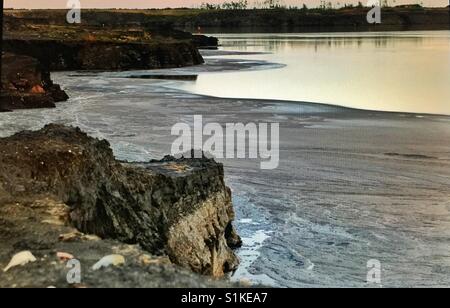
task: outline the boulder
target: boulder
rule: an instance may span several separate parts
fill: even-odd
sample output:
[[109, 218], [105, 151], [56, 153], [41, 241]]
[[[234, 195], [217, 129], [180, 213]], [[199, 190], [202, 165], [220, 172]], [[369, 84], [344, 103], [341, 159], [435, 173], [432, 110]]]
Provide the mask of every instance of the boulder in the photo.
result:
[[6, 111], [16, 109], [55, 107], [55, 103], [67, 100], [68, 98], [67, 94], [61, 89], [59, 85], [53, 83], [50, 77], [50, 72], [42, 66], [38, 60], [28, 56], [18, 55], [10, 53], [3, 53], [2, 58], [2, 62], [0, 104], [0, 111]]

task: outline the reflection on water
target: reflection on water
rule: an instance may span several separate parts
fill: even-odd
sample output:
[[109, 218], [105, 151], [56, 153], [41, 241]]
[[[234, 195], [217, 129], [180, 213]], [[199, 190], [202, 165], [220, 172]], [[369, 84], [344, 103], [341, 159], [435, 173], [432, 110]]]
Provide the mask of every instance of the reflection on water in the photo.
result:
[[218, 35], [223, 49], [228, 51], [265, 52], [270, 53], [245, 56], [239, 55], [229, 57], [264, 60], [271, 62], [286, 64], [286, 66], [277, 70], [244, 72], [237, 74], [222, 73], [201, 75], [196, 83], [187, 84], [185, 89], [198, 93], [216, 96], [304, 101], [341, 105], [354, 108], [421, 113], [450, 114], [450, 31], [417, 32], [304, 34], [226, 34]]
[[317, 51], [322, 48], [352, 48], [356, 47], [360, 48], [364, 47], [381, 48], [391, 47], [389, 48], [401, 47], [401, 45], [406, 43], [410, 45], [414, 44], [418, 46], [423, 44], [424, 38], [426, 42], [429, 38], [421, 36], [408, 36], [378, 35], [370, 35], [370, 33], [365, 36], [348, 34], [342, 35], [319, 35], [311, 37], [303, 35], [299, 36], [281, 35], [269, 35], [258, 37], [245, 37], [225, 36], [221, 38], [224, 43], [222, 46], [228, 49], [243, 51], [249, 51], [249, 48], [260, 48], [259, 51], [282, 52], [288, 50], [295, 50], [300, 46], [303, 48], [313, 48]]

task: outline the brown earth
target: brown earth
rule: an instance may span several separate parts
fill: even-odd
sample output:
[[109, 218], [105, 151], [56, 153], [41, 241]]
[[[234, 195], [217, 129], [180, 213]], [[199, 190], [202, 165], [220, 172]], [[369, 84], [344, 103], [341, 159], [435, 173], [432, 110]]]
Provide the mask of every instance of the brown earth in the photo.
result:
[[67, 94], [61, 89], [59, 85], [53, 83], [50, 77], [50, 72], [41, 65], [38, 60], [28, 56], [18, 55], [7, 53], [2, 54], [2, 66], [0, 92], [0, 111], [8, 111], [13, 109], [34, 108], [55, 107], [55, 103], [67, 100], [68, 98]]

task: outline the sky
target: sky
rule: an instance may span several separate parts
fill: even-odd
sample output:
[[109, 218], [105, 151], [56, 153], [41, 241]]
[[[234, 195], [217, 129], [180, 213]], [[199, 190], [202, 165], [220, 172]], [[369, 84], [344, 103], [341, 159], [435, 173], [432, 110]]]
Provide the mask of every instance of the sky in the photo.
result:
[[[192, 7], [199, 6], [202, 2], [215, 3], [226, 2], [222, 0], [79, 0], [82, 7], [89, 8], [154, 8], [177, 7]], [[17, 8], [65, 8], [69, 0], [5, 0], [5, 7], [10, 8], [12, 7]], [[445, 6], [449, 4], [449, 0], [395, 0], [395, 4], [416, 3], [422, 3], [426, 6]], [[311, 7], [316, 6], [320, 3], [320, 0], [281, 0], [287, 5], [292, 5], [301, 6], [302, 4], [306, 4]], [[358, 0], [326, 0], [335, 4], [340, 3], [357, 3]], [[368, 2], [368, 0], [360, 0], [362, 2]], [[253, 2], [258, 0], [251, 0], [248, 2]]]

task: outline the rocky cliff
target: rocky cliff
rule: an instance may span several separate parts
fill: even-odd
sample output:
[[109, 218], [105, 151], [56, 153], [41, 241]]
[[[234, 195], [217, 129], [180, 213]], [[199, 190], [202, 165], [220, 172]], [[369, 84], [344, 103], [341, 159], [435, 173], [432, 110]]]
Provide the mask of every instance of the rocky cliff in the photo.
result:
[[[5, 19], [4, 50], [18, 54], [23, 54], [36, 58], [45, 66], [51, 70], [117, 70], [169, 68], [196, 65], [204, 62], [197, 48], [208, 38], [195, 37], [190, 33], [179, 31], [160, 25], [156, 28], [149, 29], [144, 26], [134, 24], [122, 25], [113, 23], [109, 24], [93, 25], [86, 21], [79, 25], [67, 24], [65, 14], [50, 17], [34, 18], [15, 14], [11, 15], [6, 13]], [[53, 18], [60, 22], [57, 26], [52, 23]], [[115, 17], [120, 17], [118, 13]]]
[[8, 111], [13, 109], [34, 108], [55, 107], [56, 102], [64, 101], [68, 99], [67, 94], [61, 89], [59, 85], [53, 83], [51, 79], [49, 70], [43, 67], [37, 59], [27, 56], [17, 55], [9, 53], [4, 53], [1, 58], [2, 64], [0, 91], [0, 111]]
[[[117, 248], [132, 259], [130, 266], [134, 266], [146, 258], [149, 263], [159, 263], [150, 257], [142, 257], [145, 253], [165, 257], [169, 262], [197, 273], [219, 277], [237, 268], [238, 260], [231, 248], [239, 246], [240, 240], [232, 225], [234, 214], [230, 192], [224, 182], [222, 165], [208, 159], [176, 159], [168, 157], [160, 161], [135, 164], [116, 161], [107, 141], [92, 139], [78, 129], [55, 125], [49, 125], [39, 131], [33, 132], [28, 131], [0, 140], [0, 229], [1, 245], [0, 264], [6, 266], [7, 257], [20, 250], [31, 250], [42, 258], [44, 263], [49, 259], [48, 254], [60, 249], [77, 254], [88, 263], [92, 263], [94, 256], [112, 249], [111, 242], [122, 249]], [[134, 245], [131, 252], [123, 252], [125, 246], [119, 243]], [[104, 240], [91, 241], [92, 237], [83, 234], [93, 234]], [[60, 237], [64, 232], [70, 235]], [[15, 276], [11, 276], [9, 281], [13, 281]]]
[[3, 49], [8, 52], [2, 59], [4, 71], [2, 75], [2, 92], [0, 100], [0, 111], [8, 111], [13, 109], [54, 107], [56, 102], [67, 100], [67, 96], [61, 89], [50, 80], [50, 71], [73, 70], [120, 70], [169, 68], [196, 65], [203, 63], [203, 59], [198, 50], [198, 46], [216, 44], [217, 40], [203, 36], [195, 36], [186, 32], [173, 30], [162, 26], [151, 30], [139, 25], [130, 25], [123, 27], [116, 25], [89, 26], [88, 24], [76, 25], [70, 25], [65, 22], [65, 15], [61, 16], [61, 25], [53, 25], [50, 19], [41, 19], [27, 18], [23, 16], [13, 16], [7, 13], [5, 17], [5, 32], [3, 42]]
[[105, 41], [71, 40], [45, 39], [6, 39], [3, 43], [6, 51], [27, 55], [36, 58], [46, 67], [52, 71], [63, 70], [115, 70], [169, 68], [195, 65], [203, 63], [203, 59], [194, 44], [183, 42], [173, 42], [162, 44], [151, 44], [135, 42], [111, 42]]

